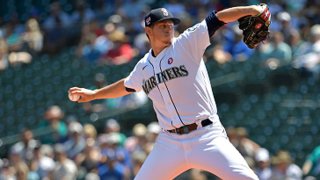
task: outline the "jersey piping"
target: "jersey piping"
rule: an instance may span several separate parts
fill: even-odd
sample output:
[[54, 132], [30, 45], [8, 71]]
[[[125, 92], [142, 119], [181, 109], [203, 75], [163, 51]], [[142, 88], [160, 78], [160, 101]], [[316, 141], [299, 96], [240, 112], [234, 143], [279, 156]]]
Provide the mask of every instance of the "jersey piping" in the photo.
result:
[[[170, 100], [172, 103], [179, 119], [182, 124], [185, 125], [185, 124], [182, 120], [180, 115], [174, 102], [170, 92], [167, 86], [166, 82], [164, 82], [164, 84], [166, 88], [170, 98]], [[165, 56], [160, 60], [159, 65], [161, 73], [163, 73], [161, 65], [162, 61], [163, 60]], [[173, 124], [172, 121], [171, 119], [171, 124]]]

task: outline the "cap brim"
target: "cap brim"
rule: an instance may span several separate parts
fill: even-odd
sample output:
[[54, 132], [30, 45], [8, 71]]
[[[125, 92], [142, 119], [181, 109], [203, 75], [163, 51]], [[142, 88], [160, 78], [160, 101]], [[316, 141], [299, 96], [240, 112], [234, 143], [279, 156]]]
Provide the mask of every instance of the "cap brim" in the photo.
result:
[[182, 21], [180, 19], [171, 17], [167, 17], [169, 18], [163, 18], [157, 21], [158, 22], [160, 22], [166, 20], [172, 20], [175, 26], [176, 25], [178, 24]]

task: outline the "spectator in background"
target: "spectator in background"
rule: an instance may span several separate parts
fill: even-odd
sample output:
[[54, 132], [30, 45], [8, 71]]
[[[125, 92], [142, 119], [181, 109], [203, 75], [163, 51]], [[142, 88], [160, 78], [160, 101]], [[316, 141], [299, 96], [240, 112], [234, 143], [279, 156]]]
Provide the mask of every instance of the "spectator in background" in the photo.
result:
[[315, 147], [311, 153], [312, 154], [309, 154], [304, 163], [302, 168], [303, 172], [304, 175], [308, 175], [312, 176], [317, 177], [320, 175], [320, 146], [316, 146], [318, 147]]
[[4, 36], [4, 37], [6, 41], [8, 49], [8, 60], [10, 65], [16, 66], [22, 64], [27, 64], [31, 62], [32, 58], [29, 52], [28, 52], [23, 49], [23, 39], [21, 33], [17, 30], [18, 28], [15, 22], [11, 22], [6, 25]]
[[80, 153], [85, 149], [86, 143], [85, 139], [83, 135], [83, 127], [80, 123], [76, 121], [71, 121], [68, 127], [68, 130], [69, 132], [67, 141], [63, 144], [67, 155], [71, 160], [75, 160]]
[[81, 35], [80, 42], [77, 49], [77, 56], [82, 57], [86, 60], [91, 63], [96, 63], [100, 59], [101, 55], [106, 53], [112, 48], [113, 44], [109, 39], [108, 40], [107, 34], [115, 28], [113, 24], [108, 22], [105, 26], [104, 30], [100, 28], [99, 27], [96, 21], [95, 20], [88, 23], [87, 23], [83, 25]]
[[[96, 15], [98, 19], [103, 21], [111, 15], [116, 13], [116, 11], [120, 8], [123, 3], [123, 1], [111, 0], [106, 1], [104, 0], [96, 0], [98, 1], [94, 1], [94, 10]], [[90, 0], [89, 2], [91, 2]]]
[[77, 48], [76, 54], [78, 57], [82, 57], [89, 62], [94, 62], [98, 59], [100, 55], [99, 52], [95, 51], [94, 46], [95, 41], [97, 37], [97, 36], [92, 30], [90, 24], [91, 26], [91, 23], [87, 23], [83, 25], [81, 31], [81, 35], [79, 44]]
[[161, 130], [161, 128], [158, 123], [159, 122], [152, 122], [147, 125], [147, 131], [146, 135], [145, 135], [147, 139], [147, 143], [145, 144], [146, 150], [146, 152], [150, 153], [153, 147], [155, 142], [156, 142], [156, 138], [157, 138]]
[[17, 52], [22, 50], [22, 37], [20, 33], [20, 32], [17, 31], [16, 23], [14, 22], [10, 22], [5, 25], [4, 36], [3, 36], [7, 43], [9, 52]]
[[82, 24], [88, 23], [94, 19], [95, 17], [95, 13], [93, 11], [84, 0], [78, 0], [76, 3], [75, 12], [74, 10], [70, 18], [71, 20], [71, 22], [79, 23], [78, 25], [80, 28]]
[[222, 43], [219, 43], [215, 45], [212, 50], [212, 53], [207, 56], [210, 57], [211, 57], [212, 54], [213, 61], [214, 59], [217, 63], [221, 64], [224, 64], [232, 60], [232, 58], [231, 54], [225, 51], [223, 47]]
[[67, 35], [71, 37], [69, 38], [68, 38], [72, 45], [78, 44], [81, 36], [82, 31], [82, 27], [87, 24], [94, 20], [96, 16], [95, 12], [91, 9], [85, 0], [77, 0], [75, 3], [75, 8], [73, 12], [71, 13], [70, 18], [70, 19], [73, 24], [73, 27], [71, 32], [68, 28], [66, 32], [70, 31], [69, 35]]
[[310, 49], [304, 54], [296, 58], [293, 63], [293, 66], [302, 70], [303, 76], [307, 76], [318, 77], [320, 72], [320, 24], [315, 24], [317, 25], [312, 26], [310, 30], [311, 42]]
[[77, 175], [77, 170], [78, 172], [76, 165], [72, 160], [68, 158], [64, 147], [62, 144], [56, 144], [54, 147], [56, 163], [55, 166], [53, 173], [53, 180], [76, 179]]
[[186, 13], [184, 4], [181, 3], [176, 0], [169, 0], [167, 1], [169, 2], [165, 3], [164, 8], [165, 8], [170, 12], [172, 12], [173, 16], [178, 18], [180, 17], [184, 17], [182, 16]]
[[34, 171], [39, 175], [40, 179], [47, 180], [51, 177], [53, 171], [55, 166], [55, 162], [46, 151], [45, 148], [49, 147], [47, 146], [48, 147], [41, 145], [39, 142], [35, 148], [34, 147], [33, 153], [33, 157], [31, 163], [32, 163], [37, 167], [34, 167]]
[[289, 44], [292, 50], [292, 58], [293, 60], [300, 56], [304, 54], [309, 50], [310, 50], [310, 43], [307, 42], [302, 39], [299, 31], [292, 29], [289, 34]]
[[63, 120], [64, 116], [64, 114], [62, 110], [59, 106], [55, 105], [49, 107], [46, 111], [44, 115], [45, 121], [41, 121], [39, 125], [39, 127], [45, 129], [47, 133], [48, 132], [50, 132], [53, 134], [42, 136], [40, 140], [44, 144], [49, 144], [60, 143], [65, 141], [68, 133], [68, 129], [66, 124]]
[[261, 59], [269, 69], [276, 69], [281, 66], [289, 65], [292, 61], [292, 51], [290, 47], [287, 43], [284, 42], [283, 34], [280, 32], [275, 32], [271, 35], [270, 42], [265, 44], [261, 44], [257, 52], [258, 54], [259, 59]]
[[0, 37], [0, 71], [2, 71], [6, 69], [7, 68], [9, 64], [8, 57], [8, 47], [6, 42], [4, 38]]
[[255, 155], [255, 166], [254, 170], [260, 180], [270, 180], [272, 173], [271, 165], [270, 160], [269, 152], [268, 150], [264, 148], [259, 148], [261, 149], [258, 149]]
[[190, 177], [188, 177], [192, 180], [206, 180], [208, 179], [205, 174], [204, 171], [205, 173], [205, 171], [197, 169], [191, 169], [190, 172]]
[[132, 59], [135, 55], [134, 49], [132, 47], [128, 42], [128, 38], [123, 32], [119, 30], [115, 30], [110, 34], [108, 35], [109, 41], [110, 39], [113, 43], [113, 47], [102, 57], [102, 62], [108, 64], [119, 65], [127, 63], [132, 60]]
[[143, 124], [142, 123], [138, 123], [134, 125], [132, 129], [132, 136], [128, 137], [127, 141], [125, 143], [125, 148], [132, 154], [136, 151], [146, 152], [148, 154], [149, 152], [146, 147], [146, 146], [148, 142], [146, 135], [147, 131], [147, 127]]
[[22, 157], [21, 149], [18, 149], [14, 147], [13, 146], [10, 150], [9, 159], [9, 163], [11, 167], [15, 178], [20, 179], [27, 179], [27, 176], [29, 171], [28, 167], [26, 163]]
[[285, 151], [279, 151], [272, 159], [271, 161], [273, 165], [271, 180], [284, 180], [288, 179], [293, 180], [301, 180], [303, 174], [301, 169], [300, 168], [300, 167], [293, 163], [290, 155], [289, 152]]
[[32, 54], [38, 53], [42, 50], [43, 44], [43, 35], [41, 31], [37, 20], [32, 18], [33, 19], [29, 19], [26, 23], [26, 31], [23, 36], [23, 41], [26, 43], [27, 49]]
[[119, 145], [120, 141], [120, 139], [119, 134], [115, 133], [112, 133], [108, 134], [104, 134], [99, 137], [99, 140], [100, 148], [102, 156], [101, 161], [98, 167], [98, 172], [101, 179], [105, 179], [108, 177], [118, 179], [120, 180], [130, 176], [131, 162], [131, 160], [128, 154], [124, 148]]
[[0, 159], [0, 180], [13, 180], [15, 179], [14, 175], [15, 171], [13, 167], [10, 165], [9, 160], [4, 158], [5, 159]]
[[[126, 32], [127, 34], [128, 29], [128, 25], [127, 23], [129, 22], [125, 21], [124, 22], [124, 17], [120, 14], [114, 14], [109, 17], [107, 22], [109, 22], [105, 25], [105, 29], [108, 35], [109, 34], [110, 34], [116, 30], [118, 30], [122, 32]], [[111, 24], [110, 25], [110, 26], [107, 25]], [[139, 22], [141, 23], [140, 20]]]
[[149, 141], [154, 143], [155, 142], [157, 137], [161, 130], [161, 128], [158, 123], [159, 122], [154, 121], [154, 122], [149, 123], [147, 127], [147, 137]]
[[226, 36], [226, 42], [224, 46], [224, 51], [225, 51], [230, 54], [230, 58], [231, 56], [234, 61], [244, 61], [246, 60], [252, 55], [253, 51], [252, 49], [249, 49], [243, 41], [242, 39], [243, 37], [242, 32], [243, 31], [239, 29], [238, 25], [236, 25], [232, 27], [232, 32], [229, 32]]
[[132, 180], [135, 177], [142, 166], [143, 163], [147, 157], [147, 153], [143, 151], [135, 151], [131, 154], [132, 158], [132, 165], [133, 163], [132, 171], [131, 176], [132, 174]]
[[139, 33], [136, 37], [135, 35], [134, 42], [134, 47], [135, 47], [137, 52], [137, 56], [142, 56], [147, 52], [148, 52], [151, 47], [150, 46], [148, 42], [148, 39], [145, 33]]
[[116, 133], [118, 136], [120, 145], [123, 146], [125, 142], [127, 137], [126, 138], [125, 134], [121, 133], [121, 128], [118, 122], [117, 121], [117, 120], [110, 118], [112, 119], [108, 119], [105, 123], [104, 133], [107, 134], [111, 135], [109, 134]]
[[24, 51], [22, 52], [11, 52], [8, 57], [9, 61], [10, 64], [14, 66], [18, 66], [22, 64], [27, 64], [31, 63], [32, 59], [31, 53], [30, 55], [28, 52]]
[[256, 153], [260, 148], [260, 146], [252, 140], [249, 137], [247, 130], [243, 127], [237, 127], [235, 130], [236, 139], [230, 142], [236, 143], [234, 145], [243, 156], [251, 167], [253, 166], [254, 158], [254, 157]]
[[95, 127], [91, 124], [85, 124], [83, 129], [84, 131], [84, 136], [86, 139], [86, 140], [90, 139], [95, 140], [97, 136], [97, 132]]
[[33, 151], [39, 142], [33, 138], [33, 134], [31, 130], [27, 129], [25, 129], [21, 134], [21, 140], [13, 145], [12, 148], [21, 153], [21, 157], [24, 161], [28, 162], [32, 159], [33, 153]]
[[237, 132], [235, 127], [231, 126], [227, 128], [226, 127], [226, 132], [230, 142], [236, 147], [237, 147], [239, 143], [238, 138]]
[[48, 31], [56, 29], [58, 27], [64, 28], [71, 27], [73, 25], [71, 20], [68, 14], [62, 10], [60, 5], [59, 1], [55, 1], [51, 4], [50, 5], [50, 14], [45, 20], [43, 24], [43, 27]]
[[29, 171], [27, 177], [28, 180], [40, 180], [41, 178], [37, 171], [38, 166], [37, 162], [33, 161], [30, 161], [28, 164]]
[[[147, 4], [143, 1], [145, 0], [126, 0], [128, 1], [124, 1], [120, 8], [118, 10], [118, 14], [127, 19], [130, 21], [136, 22], [140, 22], [141, 20], [141, 16], [144, 12], [147, 8], [148, 10]], [[134, 10], [134, 11], [131, 10], [135, 9]]]
[[15, 171], [15, 175], [16, 179], [26, 179], [28, 178], [29, 170], [28, 166], [27, 165], [24, 161], [20, 161], [20, 162], [14, 164], [14, 166], [13, 166], [16, 172]]
[[116, 153], [113, 151], [106, 151], [103, 155], [104, 159], [101, 163], [98, 168], [98, 172], [100, 179], [108, 179], [119, 180], [128, 179], [130, 176], [128, 171], [124, 165], [118, 162]]
[[74, 24], [71, 20], [68, 14], [61, 10], [60, 4], [57, 0], [50, 5], [50, 14], [44, 22], [43, 25], [45, 33], [45, 37], [44, 48], [45, 52], [50, 53], [56, 53], [60, 51], [66, 44], [69, 37], [70, 37], [71, 33], [75, 29], [71, 28]]
[[277, 18], [280, 23], [280, 28], [279, 30], [282, 34], [284, 38], [284, 42], [289, 43], [289, 39], [290, 31], [294, 29], [295, 29], [292, 25], [292, 20], [291, 15], [287, 12], [283, 11], [283, 12], [278, 13]]
[[96, 142], [95, 139], [90, 138], [86, 140], [86, 146], [83, 152], [80, 153], [75, 161], [78, 168], [79, 169], [78, 178], [82, 179], [85, 178], [89, 178], [88, 180], [92, 180], [90, 178], [99, 178], [98, 175], [98, 170], [97, 168], [102, 156], [101, 157], [101, 153], [99, 147], [96, 146]]

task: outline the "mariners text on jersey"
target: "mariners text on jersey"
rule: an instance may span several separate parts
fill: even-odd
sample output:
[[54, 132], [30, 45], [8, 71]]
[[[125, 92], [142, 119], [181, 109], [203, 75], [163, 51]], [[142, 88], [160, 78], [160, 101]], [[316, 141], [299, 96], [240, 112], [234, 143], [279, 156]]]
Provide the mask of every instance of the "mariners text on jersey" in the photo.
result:
[[155, 76], [151, 76], [149, 79], [144, 81], [143, 84], [143, 89], [147, 95], [153, 88], [155, 88], [158, 84], [162, 83], [166, 82], [166, 81], [181, 77], [188, 76], [189, 73], [188, 72], [185, 66], [186, 65], [180, 65], [182, 66], [169, 68], [156, 74]]

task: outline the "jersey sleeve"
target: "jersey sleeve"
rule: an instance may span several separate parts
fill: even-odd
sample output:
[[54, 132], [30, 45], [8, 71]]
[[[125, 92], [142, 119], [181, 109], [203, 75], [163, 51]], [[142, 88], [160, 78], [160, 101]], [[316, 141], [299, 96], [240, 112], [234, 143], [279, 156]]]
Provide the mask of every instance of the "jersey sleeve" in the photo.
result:
[[192, 56], [192, 60], [200, 62], [199, 61], [201, 60], [204, 53], [206, 49], [210, 44], [210, 39], [209, 37], [207, 24], [205, 20], [203, 20], [203, 21], [189, 28], [182, 33], [177, 39], [176, 44], [176, 45], [185, 52], [180, 52], [183, 54], [188, 54]]
[[177, 41], [178, 47], [184, 49], [184, 54], [190, 54], [191, 52], [192, 59], [197, 62], [201, 60], [204, 53], [206, 49], [210, 44], [210, 37], [212, 37], [216, 30], [217, 30], [225, 24], [225, 23], [221, 21], [216, 17], [215, 12], [213, 12], [208, 15], [208, 17], [201, 22], [189, 28], [182, 33], [177, 39]]
[[142, 73], [142, 69], [139, 62], [136, 65], [129, 75], [125, 79], [124, 84], [126, 88], [134, 89], [136, 91], [141, 91], [142, 89], [142, 84], [143, 78]]

